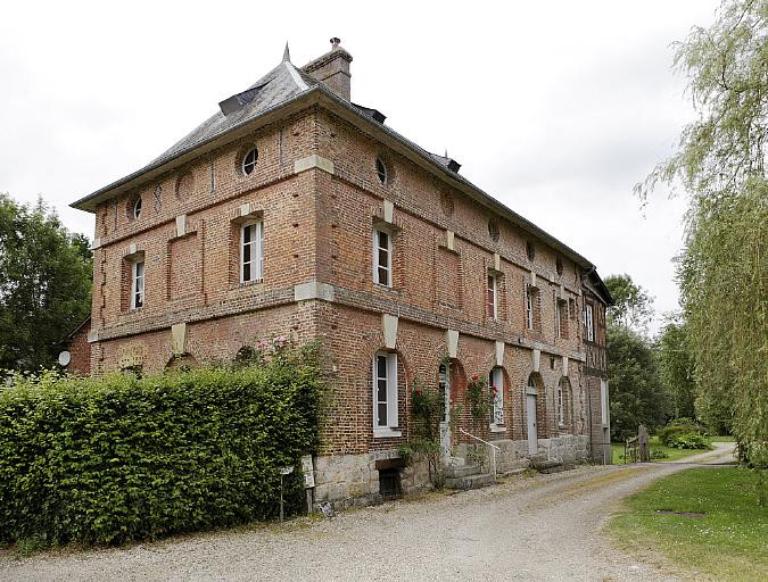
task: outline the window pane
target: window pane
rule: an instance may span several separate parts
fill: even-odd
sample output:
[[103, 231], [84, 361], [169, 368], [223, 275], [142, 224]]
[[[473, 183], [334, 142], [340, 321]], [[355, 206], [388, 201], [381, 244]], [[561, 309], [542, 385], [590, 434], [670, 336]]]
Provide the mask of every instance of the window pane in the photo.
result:
[[379, 379], [377, 383], [377, 400], [380, 402], [387, 402], [387, 383], [386, 379]]
[[243, 243], [244, 245], [248, 243], [252, 240], [252, 225], [248, 225], [244, 226], [242, 231]]
[[388, 251], [380, 249], [378, 253], [378, 264], [379, 266], [384, 268], [388, 268]]
[[249, 263], [244, 263], [243, 266], [243, 281], [248, 282], [246, 281], [251, 281], [251, 264]]
[[383, 285], [389, 285], [389, 279], [388, 272], [387, 268], [379, 267], [378, 272], [378, 283], [382, 284]]
[[388, 426], [387, 409], [387, 403], [379, 403], [378, 406], [378, 426]]
[[377, 356], [377, 374], [378, 378], [387, 379], [387, 360], [386, 356]]
[[250, 244], [246, 244], [243, 248], [243, 262], [247, 263], [251, 261], [251, 246]]
[[378, 231], [379, 243], [379, 247], [386, 249], [390, 248], [389, 247], [389, 238], [388, 234], [382, 231]]

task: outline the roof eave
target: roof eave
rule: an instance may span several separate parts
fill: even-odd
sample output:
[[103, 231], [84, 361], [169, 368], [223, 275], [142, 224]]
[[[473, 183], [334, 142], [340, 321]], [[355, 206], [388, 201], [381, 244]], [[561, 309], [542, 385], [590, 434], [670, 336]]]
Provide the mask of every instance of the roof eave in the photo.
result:
[[[386, 126], [377, 123], [358, 112], [351, 103], [347, 102], [321, 86], [320, 98], [321, 104], [334, 106], [337, 113], [341, 110], [344, 119], [359, 127], [361, 122], [367, 126], [368, 133], [376, 137], [424, 169], [435, 174], [483, 205], [561, 252], [582, 268], [588, 268], [594, 266], [590, 261], [536, 225], [517, 213], [458, 174], [432, 159], [426, 151], [422, 152], [416, 151], [410, 142]], [[380, 134], [386, 135], [385, 140], [381, 140]]]
[[559, 251], [585, 270], [594, 266], [590, 261], [545, 231], [497, 200], [458, 174], [432, 159], [426, 150], [418, 151], [413, 143], [388, 127], [367, 117], [357, 110], [353, 104], [343, 99], [320, 83], [265, 111], [257, 117], [249, 119], [221, 134], [201, 142], [194, 147], [155, 165], [147, 166], [114, 182], [71, 204], [73, 208], [93, 212], [99, 204], [113, 197], [144, 184], [206, 153], [236, 140], [258, 127], [266, 126], [289, 114], [319, 103], [332, 110], [343, 118], [375, 138], [385, 143], [427, 171], [438, 176], [473, 199]]
[[175, 156], [144, 167], [70, 204], [70, 207], [89, 212], [95, 212], [97, 206], [101, 203], [134, 188], [138, 187], [202, 155], [238, 139], [255, 128], [265, 126], [278, 120], [287, 114], [291, 114], [304, 108], [311, 104], [303, 102], [308, 96], [317, 92], [319, 87], [315, 86], [265, 111], [257, 117], [249, 119], [231, 128], [227, 131], [196, 144], [194, 148], [181, 151]]

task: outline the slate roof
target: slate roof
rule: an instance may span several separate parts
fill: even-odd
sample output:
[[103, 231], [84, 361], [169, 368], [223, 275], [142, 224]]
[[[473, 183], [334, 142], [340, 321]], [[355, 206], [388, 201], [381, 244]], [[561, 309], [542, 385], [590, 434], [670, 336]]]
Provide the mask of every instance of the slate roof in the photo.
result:
[[219, 111], [162, 154], [150, 162], [147, 167], [155, 167], [212, 139], [280, 104], [319, 84], [320, 83], [296, 67], [288, 60], [284, 60], [276, 67], [244, 91], [221, 102]]
[[108, 194], [112, 190], [129, 182], [235, 129], [312, 91], [320, 91], [344, 108], [352, 111], [364, 119], [377, 125], [385, 132], [420, 156], [439, 168], [448, 175], [469, 187], [481, 197], [487, 205], [506, 216], [519, 226], [563, 251], [584, 268], [593, 267], [591, 262], [566, 245], [488, 194], [458, 173], [460, 164], [451, 158], [430, 152], [384, 124], [385, 116], [378, 110], [349, 102], [335, 94], [323, 84], [292, 64], [286, 47], [282, 62], [244, 91], [236, 94], [220, 103], [220, 110], [159, 156], [140, 169], [114, 182], [71, 204], [73, 208], [91, 209], [93, 201]]

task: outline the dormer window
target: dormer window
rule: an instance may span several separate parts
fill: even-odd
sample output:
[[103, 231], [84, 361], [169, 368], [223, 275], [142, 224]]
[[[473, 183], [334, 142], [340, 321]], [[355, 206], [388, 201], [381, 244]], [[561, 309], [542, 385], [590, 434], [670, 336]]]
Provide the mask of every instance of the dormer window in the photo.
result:
[[246, 152], [242, 159], [241, 168], [242, 174], [246, 176], [252, 174], [256, 167], [259, 155], [257, 147], [253, 147]]
[[381, 158], [376, 158], [376, 168], [377, 176], [379, 180], [382, 185], [387, 185], [389, 178], [389, 174], [387, 166]]

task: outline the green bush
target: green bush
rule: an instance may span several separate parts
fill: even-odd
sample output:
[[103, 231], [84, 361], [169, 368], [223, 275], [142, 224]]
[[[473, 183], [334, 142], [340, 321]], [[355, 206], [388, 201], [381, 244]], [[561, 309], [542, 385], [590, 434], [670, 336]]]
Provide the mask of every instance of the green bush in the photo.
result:
[[[314, 349], [281, 352], [259, 366], [203, 369], [141, 378], [119, 375], [96, 379], [17, 379], [11, 387], [0, 390], [0, 542], [40, 540], [46, 545], [72, 542], [114, 544], [132, 540], [150, 539], [173, 533], [227, 526], [275, 516], [279, 510], [280, 466], [297, 466], [301, 455], [312, 451], [316, 445], [320, 374]], [[303, 506], [303, 480], [299, 470], [286, 478], [287, 509], [294, 512]]]
[[660, 442], [669, 447], [675, 447], [675, 443], [681, 435], [694, 434], [698, 434], [703, 436], [704, 430], [691, 419], [682, 418], [670, 421], [667, 425], [657, 431]]
[[695, 432], [688, 432], [686, 433], [679, 433], [670, 439], [668, 446], [672, 448], [685, 449], [710, 449], [711, 447], [708, 439], [702, 434]]

